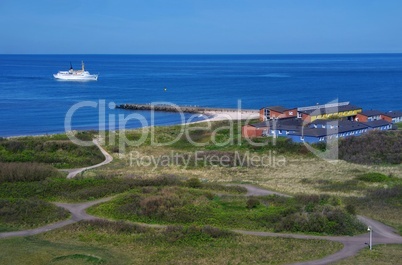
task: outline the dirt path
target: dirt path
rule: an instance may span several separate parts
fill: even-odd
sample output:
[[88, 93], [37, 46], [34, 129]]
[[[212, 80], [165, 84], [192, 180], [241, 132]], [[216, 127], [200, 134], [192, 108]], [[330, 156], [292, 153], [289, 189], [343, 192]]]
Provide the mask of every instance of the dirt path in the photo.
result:
[[102, 147], [97, 139], [94, 139], [93, 142], [100, 150], [105, 157], [105, 160], [102, 162], [98, 164], [91, 166], [82, 168], [67, 170], [69, 173], [67, 177], [68, 178], [73, 178], [84, 171], [102, 166], [107, 164], [113, 161], [113, 157]]
[[78, 222], [82, 220], [90, 220], [99, 219], [99, 218], [89, 215], [84, 211], [88, 208], [94, 205], [111, 200], [114, 197], [107, 197], [109, 198], [104, 198], [94, 201], [82, 203], [73, 204], [63, 203], [54, 203], [58, 206], [70, 211], [71, 215], [70, 219], [51, 224], [41, 227], [33, 229], [27, 230], [0, 233], [0, 238], [18, 237], [25, 236], [30, 236], [50, 231], [56, 229]]
[[291, 197], [291, 196], [284, 194], [276, 192], [261, 188], [252, 185], [246, 184], [237, 184], [233, 186], [240, 186], [246, 188], [247, 190], [246, 196], [259, 196], [276, 195], [286, 197]]

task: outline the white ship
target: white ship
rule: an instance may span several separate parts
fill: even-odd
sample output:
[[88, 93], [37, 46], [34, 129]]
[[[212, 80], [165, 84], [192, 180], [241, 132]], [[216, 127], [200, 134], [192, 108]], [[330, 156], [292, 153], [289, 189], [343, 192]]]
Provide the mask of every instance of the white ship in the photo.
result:
[[53, 74], [54, 78], [61, 80], [71, 80], [73, 81], [78, 80], [76, 81], [85, 80], [92, 80], [96, 81], [98, 79], [98, 75], [92, 75], [87, 71], [85, 71], [85, 68], [83, 60], [82, 63], [82, 69], [80, 70], [74, 70], [70, 62], [70, 67], [69, 71], [60, 71], [56, 74]]

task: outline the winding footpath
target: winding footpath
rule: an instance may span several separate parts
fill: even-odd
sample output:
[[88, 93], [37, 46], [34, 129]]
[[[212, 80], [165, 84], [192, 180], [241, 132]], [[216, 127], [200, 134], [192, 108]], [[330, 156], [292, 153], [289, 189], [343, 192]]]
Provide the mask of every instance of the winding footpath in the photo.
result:
[[66, 170], [68, 171], [68, 175], [67, 177], [68, 179], [76, 177], [76, 176], [84, 171], [92, 169], [108, 164], [113, 161], [113, 157], [101, 146], [98, 139], [94, 139], [93, 142], [99, 149], [102, 153], [104, 155], [105, 159], [104, 161], [98, 164], [91, 166], [82, 168]]
[[[266, 237], [277, 237], [301, 239], [313, 239], [328, 240], [342, 243], [344, 246], [342, 250], [318, 260], [304, 262], [296, 263], [292, 265], [323, 265], [338, 261], [356, 255], [362, 249], [366, 247], [369, 237], [368, 233], [356, 236], [317, 236], [297, 234], [291, 234], [253, 231], [239, 230], [232, 230], [238, 234]], [[115, 197], [108, 197], [93, 201], [73, 204], [67, 203], [56, 203], [54, 204], [67, 210], [71, 213], [71, 218], [63, 221], [37, 228], [28, 230], [0, 233], [0, 238], [31, 236], [57, 229], [84, 220], [98, 220], [102, 219], [86, 213], [86, 209], [94, 205], [109, 201]], [[382, 244], [402, 244], [402, 237], [398, 235], [394, 229], [379, 222], [363, 216], [358, 216], [359, 220], [368, 226], [372, 226], [373, 236], [373, 245]], [[105, 157], [105, 161], [99, 164], [89, 167], [71, 170], [67, 178], [73, 178], [78, 174], [86, 170], [91, 169], [110, 163], [113, 159], [100, 145], [98, 141], [94, 139], [94, 143], [101, 150]], [[255, 186], [243, 184], [238, 184], [248, 190], [246, 196], [262, 196], [276, 194], [276, 195], [289, 197], [291, 196], [260, 188]], [[162, 228], [167, 226], [161, 225], [153, 225], [143, 224], [141, 225], [152, 226]]]

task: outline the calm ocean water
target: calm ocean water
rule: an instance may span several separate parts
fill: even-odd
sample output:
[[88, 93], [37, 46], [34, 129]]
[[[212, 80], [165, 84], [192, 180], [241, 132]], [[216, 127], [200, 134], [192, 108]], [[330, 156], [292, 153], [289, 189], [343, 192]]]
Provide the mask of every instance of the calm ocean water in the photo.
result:
[[[237, 107], [237, 101], [241, 99], [243, 108], [258, 108], [271, 105], [281, 105], [289, 107], [323, 104], [333, 100], [348, 101], [365, 109], [394, 110], [402, 110], [402, 54], [349, 54], [347, 55], [0, 55], [0, 136], [30, 135], [63, 132], [65, 115], [74, 104], [84, 101], [100, 102], [131, 103], [170, 102], [180, 105], [195, 105], [211, 107]], [[70, 61], [77, 70], [82, 59], [86, 64], [86, 69], [94, 74], [100, 73], [99, 81], [93, 82], [68, 82], [55, 80], [52, 75], [60, 70], [68, 70]], [[72, 117], [74, 129], [97, 129], [99, 120], [98, 108], [85, 107], [77, 110]], [[172, 113], [156, 113], [154, 124], [159, 125], [175, 124], [181, 122], [180, 115]], [[121, 110], [112, 110], [106, 107], [106, 123], [111, 124], [109, 117], [126, 117], [133, 112]], [[141, 126], [140, 122], [132, 120], [126, 126], [132, 128]], [[150, 112], [138, 112], [150, 123]]]

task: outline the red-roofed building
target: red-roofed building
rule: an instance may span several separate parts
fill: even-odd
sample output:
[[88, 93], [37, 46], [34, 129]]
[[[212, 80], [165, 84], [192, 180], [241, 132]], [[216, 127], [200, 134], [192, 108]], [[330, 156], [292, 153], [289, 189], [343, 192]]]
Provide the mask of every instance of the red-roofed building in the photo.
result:
[[297, 115], [297, 108], [290, 108], [292, 109], [281, 107], [283, 106], [270, 106], [272, 107], [267, 107], [260, 109], [260, 121], [264, 121], [272, 119], [281, 119], [285, 118], [296, 117]]

